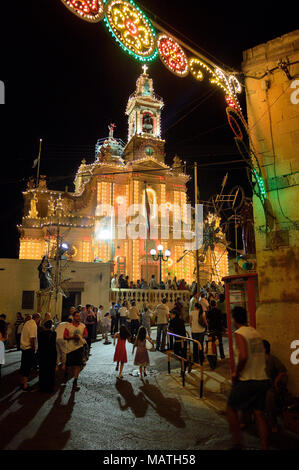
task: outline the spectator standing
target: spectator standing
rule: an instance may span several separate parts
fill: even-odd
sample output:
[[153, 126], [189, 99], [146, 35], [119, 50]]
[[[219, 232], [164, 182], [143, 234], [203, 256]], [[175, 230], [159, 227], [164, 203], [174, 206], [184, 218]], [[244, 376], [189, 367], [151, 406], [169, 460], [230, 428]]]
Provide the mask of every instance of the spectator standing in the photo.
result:
[[9, 335], [10, 335], [10, 323], [6, 321], [7, 316], [5, 315], [7, 314], [1, 314], [0, 317], [0, 321], [4, 321], [5, 325], [6, 325], [6, 329], [7, 333], [6, 336], [6, 340], [4, 341], [4, 345], [5, 349], [7, 348]]
[[111, 287], [112, 289], [116, 289], [118, 287], [118, 283], [117, 274], [114, 274], [114, 275], [111, 281]]
[[132, 301], [131, 306], [129, 309], [129, 315], [131, 334], [131, 339], [133, 343], [134, 341], [138, 331], [139, 325], [139, 311], [136, 305], [136, 301]]
[[128, 305], [127, 301], [125, 301], [119, 311], [120, 313], [120, 326], [122, 325], [126, 325], [127, 323], [127, 319], [129, 314], [128, 309]]
[[88, 336], [88, 332], [86, 327], [80, 320], [80, 313], [76, 311], [73, 314], [73, 319], [72, 323], [67, 323], [64, 333], [64, 338], [67, 342], [67, 348], [66, 367], [73, 367], [74, 373], [73, 389], [78, 391], [78, 387], [77, 383], [80, 370], [84, 363], [84, 346], [86, 343], [86, 339]]
[[92, 309], [90, 304], [87, 304], [86, 307], [86, 311], [85, 320], [84, 322], [88, 333], [87, 342], [89, 349], [89, 354], [90, 356], [91, 344], [93, 336], [93, 331], [96, 320], [96, 317]]
[[199, 303], [201, 304], [203, 311], [205, 314], [208, 311], [209, 307], [209, 303], [207, 299], [207, 294], [203, 293], [202, 292]]
[[221, 312], [222, 316], [222, 323], [224, 328], [227, 328], [227, 323], [226, 310], [225, 295], [222, 293], [220, 293], [218, 302], [217, 307]]
[[[80, 314], [80, 321], [83, 323], [85, 323], [86, 315], [87, 309], [86, 311], [86, 306], [81, 306], [80, 310], [78, 310]], [[72, 319], [72, 314], [70, 315], [71, 317]]]
[[159, 286], [158, 285], [155, 279], [155, 275], [153, 274], [150, 281], [149, 286], [150, 289], [158, 289]]
[[67, 322], [61, 322], [57, 327], [55, 331], [56, 331], [56, 349], [57, 353], [56, 370], [58, 370], [60, 364], [62, 370], [66, 371], [66, 362], [67, 346], [67, 342], [64, 338], [64, 332], [66, 327], [68, 323], [72, 323], [72, 322], [71, 318], [70, 320], [69, 318]]
[[97, 321], [97, 316], [98, 308], [94, 306], [92, 306], [92, 310], [94, 314], [95, 318], [94, 327], [93, 325], [92, 341], [96, 341], [97, 337], [97, 328], [98, 330]]
[[129, 288], [129, 276], [126, 276], [124, 280], [124, 281], [123, 285], [124, 283], [124, 288], [127, 289]]
[[[126, 341], [130, 339], [130, 333], [128, 329], [125, 325], [121, 325], [120, 327], [120, 331], [114, 335], [113, 344], [114, 345], [115, 345], [115, 341], [117, 338], [117, 343], [114, 355], [114, 357], [113, 361], [117, 362], [116, 369], [114, 370], [118, 371], [119, 369], [119, 378], [123, 378], [122, 372], [123, 370], [124, 364], [127, 363]], [[120, 365], [120, 370], [119, 367], [119, 363]]]
[[206, 330], [208, 325], [205, 312], [203, 312], [202, 305], [198, 302], [194, 304], [194, 309], [191, 311], [189, 319], [190, 323], [192, 339], [199, 341], [201, 345], [200, 351], [197, 343], [193, 342], [193, 358], [194, 362], [199, 362], [202, 366], [204, 359], [204, 338]]
[[53, 323], [50, 319], [44, 323], [44, 329], [38, 336], [39, 360], [39, 390], [42, 392], [52, 393], [54, 390], [55, 374], [55, 370], [57, 358], [56, 343], [56, 332], [52, 330]]
[[[174, 316], [169, 323], [169, 330], [170, 332], [183, 337], [187, 337], [187, 334], [184, 321], [181, 317], [178, 310], [173, 310]], [[186, 358], [187, 356], [187, 341], [182, 339], [175, 336], [174, 339], [174, 345], [173, 350], [176, 355]], [[186, 362], [184, 362], [184, 370], [186, 370]]]
[[266, 394], [266, 415], [272, 432], [274, 433], [278, 432], [277, 422], [277, 418], [283, 408], [287, 391], [286, 384], [287, 386], [287, 372], [286, 368], [277, 357], [270, 353], [270, 344], [267, 340], [263, 340], [266, 357], [266, 374], [270, 381], [271, 385]]
[[32, 368], [34, 363], [35, 354], [38, 346], [37, 341], [37, 328], [41, 320], [41, 317], [39, 313], [33, 313], [32, 318], [25, 322], [22, 330], [20, 343], [22, 352], [20, 372], [21, 378], [21, 384], [20, 386], [23, 391], [29, 391], [32, 389], [28, 384], [28, 379]]
[[141, 316], [141, 322], [142, 324], [145, 328], [148, 336], [151, 337], [151, 315], [149, 309], [146, 307], [145, 306]]
[[112, 343], [108, 341], [108, 334], [111, 330], [111, 321], [110, 314], [108, 311], [104, 316], [103, 323], [103, 327], [105, 340], [104, 344], [107, 345]]
[[206, 350], [205, 350], [207, 357], [209, 363], [212, 370], [216, 369], [217, 361], [217, 349], [218, 341], [213, 333], [209, 332], [208, 337], [206, 341]]
[[103, 307], [104, 306], [100, 305], [97, 311], [97, 332], [98, 334], [102, 334], [102, 339], [104, 339], [103, 328], [102, 324], [103, 318]]
[[16, 340], [17, 350], [20, 350], [20, 344], [21, 334], [22, 328], [24, 324], [24, 317], [23, 317], [21, 312], [17, 312], [17, 319], [15, 323], [15, 336]]
[[172, 287], [170, 287], [174, 290], [178, 290], [178, 284], [176, 276], [174, 276], [172, 284]]
[[1, 385], [1, 379], [2, 381], [1, 374], [1, 370], [3, 364], [4, 366], [5, 362], [5, 350], [4, 341], [6, 341], [7, 337], [7, 330], [6, 323], [2, 320], [0, 320], [0, 387]]
[[238, 361], [235, 372], [232, 377], [233, 384], [227, 402], [227, 415], [234, 444], [234, 448], [242, 448], [242, 442], [238, 412], [240, 410], [245, 411], [249, 409], [253, 409], [263, 450], [267, 450], [268, 446], [267, 440], [268, 436], [267, 426], [264, 414], [266, 393], [269, 387], [269, 381], [265, 371], [266, 365], [266, 360], [263, 342], [261, 336], [254, 328], [247, 325], [247, 314], [245, 309], [241, 307], [235, 307], [232, 311], [232, 316], [237, 329], [234, 333], [238, 350]]
[[169, 315], [169, 308], [166, 304], [167, 302], [166, 298], [162, 298], [162, 303], [157, 306], [155, 310], [153, 315], [154, 319], [157, 319], [157, 329], [156, 346], [156, 350], [160, 350], [161, 334], [162, 336], [162, 344], [161, 351], [165, 351], [165, 342], [166, 338], [167, 330]]
[[199, 302], [199, 300], [200, 296], [198, 292], [197, 291], [191, 299], [190, 298], [189, 309], [189, 317], [191, 313], [194, 309], [194, 305]]
[[116, 318], [115, 303], [116, 302], [112, 302], [109, 312], [110, 313], [111, 325], [111, 338], [117, 331]]
[[225, 357], [222, 338], [222, 333], [224, 328], [223, 321], [223, 316], [220, 310], [216, 306], [216, 301], [212, 300], [211, 299], [210, 309], [206, 314], [207, 324], [208, 322], [209, 333], [213, 334], [213, 336], [217, 338], [219, 347], [219, 351], [221, 359], [225, 359]]

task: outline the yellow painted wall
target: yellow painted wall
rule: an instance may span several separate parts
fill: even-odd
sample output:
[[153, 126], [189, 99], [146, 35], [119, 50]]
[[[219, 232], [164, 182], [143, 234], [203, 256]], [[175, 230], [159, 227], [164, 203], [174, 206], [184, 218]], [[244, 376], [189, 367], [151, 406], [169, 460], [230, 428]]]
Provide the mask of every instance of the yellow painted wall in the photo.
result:
[[[293, 32], [243, 52], [243, 70], [245, 77], [248, 118], [250, 133], [263, 173], [267, 191], [267, 199], [270, 211], [273, 215], [270, 233], [266, 233], [265, 214], [260, 200], [254, 196], [255, 231], [257, 252], [257, 267], [259, 282], [259, 295], [260, 301], [257, 311], [257, 328], [271, 344], [273, 354], [279, 357], [288, 369], [290, 391], [299, 396], [299, 365], [291, 364], [290, 357], [292, 352], [290, 345], [295, 340], [299, 340], [299, 207], [299, 104], [292, 104], [291, 97], [294, 90], [291, 86], [295, 79], [299, 77], [299, 30]], [[288, 58], [290, 64], [288, 70], [291, 80], [282, 69], [277, 66], [280, 61], [284, 61]], [[274, 177], [279, 177], [278, 186], [274, 186]]]

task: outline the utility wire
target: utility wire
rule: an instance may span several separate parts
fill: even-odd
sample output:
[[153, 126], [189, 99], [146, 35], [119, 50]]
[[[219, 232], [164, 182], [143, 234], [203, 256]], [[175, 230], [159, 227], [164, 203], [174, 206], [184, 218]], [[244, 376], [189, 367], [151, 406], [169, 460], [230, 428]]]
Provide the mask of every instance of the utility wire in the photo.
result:
[[[206, 54], [212, 58], [217, 62], [223, 65], [225, 69], [229, 70], [232, 72], [236, 72], [236, 71], [222, 62], [217, 58], [203, 48], [201, 47], [185, 35], [179, 31], [157, 15], [150, 10], [139, 2], [139, 3], [142, 8], [143, 9], [149, 13], [149, 15], [161, 22], [165, 24], [168, 28], [172, 29], [177, 34], [182, 37], [186, 40], [191, 44], [192, 44], [199, 50], [201, 50]], [[151, 21], [157, 28], [158, 29], [162, 28], [161, 29], [163, 32], [163, 28], [155, 21]], [[218, 67], [216, 64], [212, 63], [213, 67]], [[183, 46], [188, 47], [185, 43]], [[211, 62], [210, 58], [207, 62]], [[177, 37], [178, 42], [181, 42]], [[202, 57], [206, 60], [208, 58]]]

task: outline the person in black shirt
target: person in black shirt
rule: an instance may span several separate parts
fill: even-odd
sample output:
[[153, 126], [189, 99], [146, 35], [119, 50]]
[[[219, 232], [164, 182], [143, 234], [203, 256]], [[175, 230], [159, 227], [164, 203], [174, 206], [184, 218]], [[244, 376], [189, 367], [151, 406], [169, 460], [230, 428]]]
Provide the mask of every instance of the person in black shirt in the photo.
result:
[[53, 324], [51, 320], [44, 322], [43, 330], [39, 332], [38, 337], [39, 363], [39, 390], [42, 392], [46, 392], [51, 393], [54, 391], [55, 371], [57, 355], [56, 346], [56, 332], [52, 331]]
[[223, 325], [223, 316], [220, 310], [221, 309], [216, 308], [216, 302], [212, 299], [210, 303], [211, 308], [207, 311], [206, 316], [208, 324], [209, 332], [215, 337], [218, 339], [219, 351], [221, 359], [224, 359], [225, 357], [222, 339]]
[[[180, 313], [179, 310], [174, 309], [173, 313], [175, 314], [174, 318], [170, 320], [168, 329], [169, 331], [170, 332], [180, 336], [186, 337], [187, 335], [184, 320], [180, 317]], [[174, 337], [174, 354], [186, 358], [187, 352], [187, 341], [183, 342], [180, 338]]]

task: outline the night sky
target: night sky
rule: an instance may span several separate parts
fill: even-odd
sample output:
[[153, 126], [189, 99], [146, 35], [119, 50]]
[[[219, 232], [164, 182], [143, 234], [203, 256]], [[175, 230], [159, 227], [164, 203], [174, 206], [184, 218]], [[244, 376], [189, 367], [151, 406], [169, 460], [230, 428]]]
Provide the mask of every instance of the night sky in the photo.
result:
[[[108, 124], [113, 122], [117, 125], [115, 136], [127, 141], [127, 119], [124, 113], [129, 95], [135, 91], [136, 80], [141, 72], [141, 64], [130, 57], [117, 45], [103, 23], [91, 24], [81, 20], [67, 10], [60, 0], [22, 1], [1, 3], [1, 55], [0, 78], [6, 85], [6, 105], [0, 106], [1, 142], [1, 232], [0, 257], [18, 257], [18, 233], [15, 226], [21, 222], [23, 203], [21, 191], [26, 188], [26, 179], [36, 172], [32, 168], [33, 161], [37, 156], [40, 137], [44, 141], [41, 162], [41, 174], [47, 174], [49, 188], [63, 190], [67, 184], [73, 190], [72, 180], [83, 157], [90, 163], [94, 160], [94, 147], [97, 139], [108, 135]], [[155, 92], [163, 98], [165, 105], [162, 116], [162, 136], [166, 141], [166, 162], [170, 164], [175, 153], [187, 163], [188, 174], [193, 174], [193, 161], [198, 160], [200, 196], [205, 201], [218, 191], [225, 173], [229, 170], [228, 190], [240, 183], [250, 196], [250, 189], [243, 163], [215, 165], [215, 163], [240, 159], [226, 118], [224, 95], [206, 81], [198, 82], [190, 75], [182, 80], [170, 73], [158, 59], [149, 67], [149, 74], [154, 80]], [[267, 1], [243, 2], [245, 8], [239, 7], [240, 2], [201, 2], [194, 0], [188, 2], [152, 0], [143, 0], [138, 4], [147, 14], [196, 49], [204, 53], [220, 66], [241, 70], [242, 51], [297, 29], [298, 22], [291, 6], [277, 9]], [[241, 105], [245, 108], [244, 92]], [[193, 189], [190, 183], [190, 196]]]

